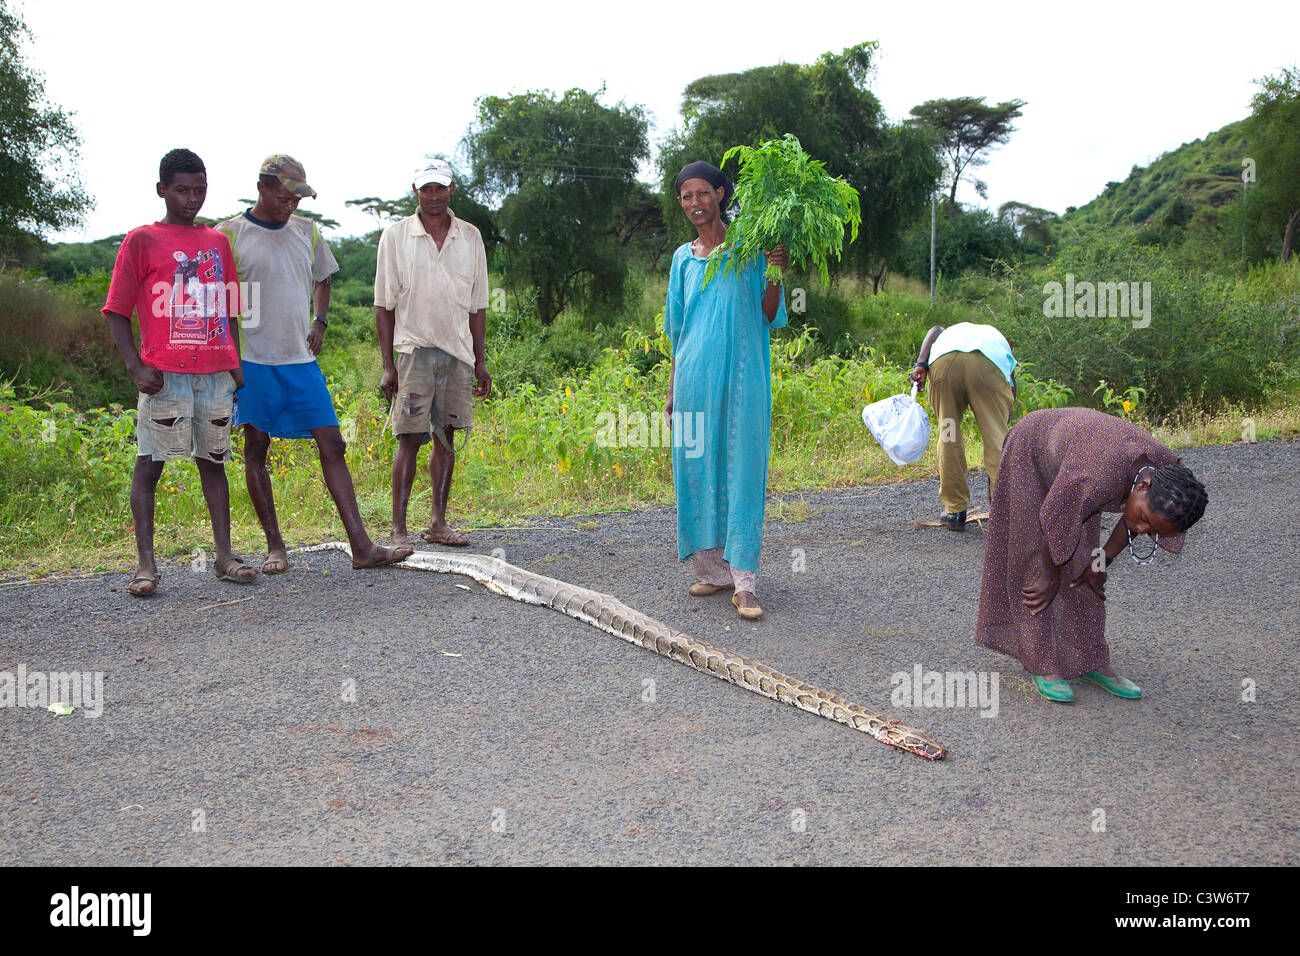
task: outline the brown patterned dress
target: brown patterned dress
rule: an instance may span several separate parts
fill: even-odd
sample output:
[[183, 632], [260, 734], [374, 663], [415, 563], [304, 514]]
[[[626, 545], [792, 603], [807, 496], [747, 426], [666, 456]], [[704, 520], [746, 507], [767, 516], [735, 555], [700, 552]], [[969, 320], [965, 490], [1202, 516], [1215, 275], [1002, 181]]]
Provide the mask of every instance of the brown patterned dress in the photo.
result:
[[[1104, 639], [1105, 604], [1087, 584], [1072, 589], [1068, 586], [1088, 566], [1100, 544], [1101, 512], [1121, 513], [1139, 465], [1161, 466], [1180, 463], [1177, 455], [1146, 432], [1124, 420], [1089, 409], [1069, 408], [1035, 411], [1023, 417], [1006, 437], [990, 508], [975, 642], [1016, 658], [1033, 674], [1059, 674], [1067, 680], [1109, 665], [1109, 649]], [[1021, 589], [1036, 577], [1044, 535], [1061, 574], [1059, 591], [1050, 606], [1033, 616], [1022, 601]], [[1159, 538], [1159, 545], [1171, 553], [1180, 552], [1185, 535]]]

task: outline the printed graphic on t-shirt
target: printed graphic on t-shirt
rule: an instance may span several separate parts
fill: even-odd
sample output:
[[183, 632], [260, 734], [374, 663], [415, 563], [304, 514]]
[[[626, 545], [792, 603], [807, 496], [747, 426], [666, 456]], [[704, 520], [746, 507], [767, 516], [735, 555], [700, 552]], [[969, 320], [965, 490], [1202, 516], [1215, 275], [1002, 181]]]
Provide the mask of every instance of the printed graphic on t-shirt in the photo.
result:
[[221, 337], [225, 330], [228, 316], [222, 258], [217, 248], [199, 251], [192, 257], [182, 250], [173, 251], [173, 257], [177, 264], [165, 315], [170, 318], [169, 342], [173, 345], [201, 345]]

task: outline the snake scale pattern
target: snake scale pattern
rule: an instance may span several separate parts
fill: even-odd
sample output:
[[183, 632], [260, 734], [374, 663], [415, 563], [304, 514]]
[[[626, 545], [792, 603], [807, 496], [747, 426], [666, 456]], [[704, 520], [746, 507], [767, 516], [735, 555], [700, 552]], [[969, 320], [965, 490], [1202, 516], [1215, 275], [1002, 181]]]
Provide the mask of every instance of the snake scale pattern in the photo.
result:
[[[614, 636], [778, 702], [784, 703], [867, 733], [882, 743], [934, 760], [947, 756], [947, 749], [927, 733], [888, 718], [759, 663], [666, 626], [609, 595], [576, 586], [522, 569], [490, 556], [428, 551], [418, 551], [396, 567], [462, 575], [477, 581], [495, 593], [524, 603], [547, 607], [594, 626]], [[297, 549], [295, 553], [338, 550], [350, 555], [350, 548], [342, 542], [329, 543]]]

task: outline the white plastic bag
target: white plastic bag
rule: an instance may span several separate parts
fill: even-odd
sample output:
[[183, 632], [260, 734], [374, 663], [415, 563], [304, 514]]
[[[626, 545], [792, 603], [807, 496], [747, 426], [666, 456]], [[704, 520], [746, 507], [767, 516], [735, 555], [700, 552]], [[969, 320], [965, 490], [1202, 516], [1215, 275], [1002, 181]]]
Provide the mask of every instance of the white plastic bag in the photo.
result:
[[913, 385], [911, 394], [899, 394], [866, 406], [861, 413], [864, 423], [892, 461], [899, 466], [917, 462], [925, 454], [930, 434], [930, 423], [925, 410], [916, 402], [917, 386]]

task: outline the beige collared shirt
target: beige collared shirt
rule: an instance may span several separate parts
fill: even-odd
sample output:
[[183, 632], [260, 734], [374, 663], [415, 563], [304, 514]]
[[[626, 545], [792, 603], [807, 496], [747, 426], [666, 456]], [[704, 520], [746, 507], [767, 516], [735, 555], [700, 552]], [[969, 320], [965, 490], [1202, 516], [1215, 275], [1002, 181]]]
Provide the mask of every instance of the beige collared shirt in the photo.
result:
[[478, 228], [455, 217], [441, 249], [425, 229], [417, 213], [389, 226], [382, 233], [378, 249], [374, 299], [375, 305], [395, 311], [394, 348], [406, 354], [418, 347], [438, 347], [473, 367], [475, 362], [468, 315], [487, 308], [489, 297], [485, 248]]

